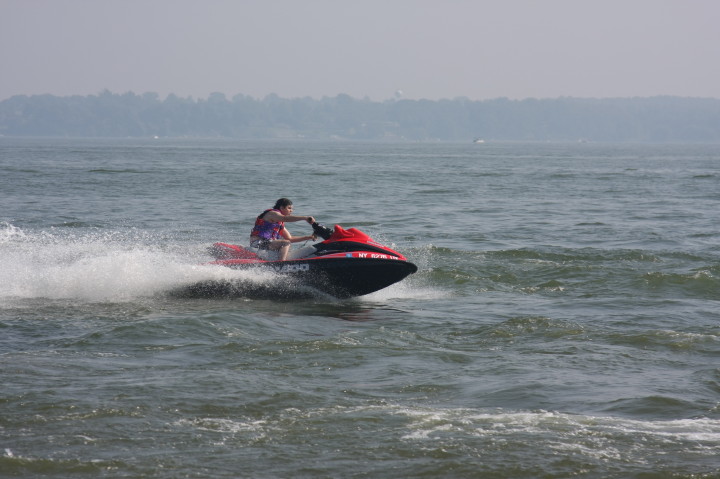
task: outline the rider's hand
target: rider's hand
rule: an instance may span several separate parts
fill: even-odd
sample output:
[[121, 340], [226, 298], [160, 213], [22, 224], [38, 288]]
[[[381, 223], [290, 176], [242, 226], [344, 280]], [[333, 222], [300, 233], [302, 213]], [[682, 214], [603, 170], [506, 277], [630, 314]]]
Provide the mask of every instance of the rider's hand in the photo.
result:
[[311, 224], [315, 223], [315, 221], [314, 217], [310, 216], [308, 216], [306, 220], [309, 224]]

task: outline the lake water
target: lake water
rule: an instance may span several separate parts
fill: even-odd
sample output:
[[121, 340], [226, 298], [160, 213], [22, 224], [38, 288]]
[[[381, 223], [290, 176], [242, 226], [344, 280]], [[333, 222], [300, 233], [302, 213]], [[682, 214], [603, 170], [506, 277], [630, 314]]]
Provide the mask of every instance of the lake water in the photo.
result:
[[[221, 478], [256, 477], [691, 478], [720, 477], [720, 145], [658, 145], [509, 143], [461, 144], [157, 139], [157, 140], [0, 139], [0, 477]], [[245, 242], [255, 216], [283, 196], [293, 199], [297, 214], [314, 216], [323, 223], [359, 228], [406, 255], [420, 270], [402, 282], [369, 296], [347, 300], [181, 299], [171, 291], [198, 281], [235, 277], [263, 283], [274, 279], [202, 264], [212, 241]], [[294, 235], [310, 234], [308, 224], [288, 224]]]

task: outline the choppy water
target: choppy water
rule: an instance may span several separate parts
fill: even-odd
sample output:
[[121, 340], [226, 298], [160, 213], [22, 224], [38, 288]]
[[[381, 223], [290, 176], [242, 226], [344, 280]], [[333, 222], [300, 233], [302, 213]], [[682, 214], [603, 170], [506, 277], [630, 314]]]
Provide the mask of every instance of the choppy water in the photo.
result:
[[[0, 476], [6, 477], [567, 477], [720, 478], [720, 145], [486, 144], [384, 144], [191, 140], [40, 140], [0, 138]], [[172, 297], [170, 290], [197, 281], [249, 273], [200, 266], [212, 241], [243, 241], [256, 214], [282, 195], [293, 198], [298, 214], [312, 214], [324, 223], [356, 226], [407, 255], [421, 270], [406, 281], [369, 296], [346, 301], [190, 300]], [[289, 225], [294, 234], [306, 234], [307, 225]], [[263, 283], [272, 277], [243, 278]]]

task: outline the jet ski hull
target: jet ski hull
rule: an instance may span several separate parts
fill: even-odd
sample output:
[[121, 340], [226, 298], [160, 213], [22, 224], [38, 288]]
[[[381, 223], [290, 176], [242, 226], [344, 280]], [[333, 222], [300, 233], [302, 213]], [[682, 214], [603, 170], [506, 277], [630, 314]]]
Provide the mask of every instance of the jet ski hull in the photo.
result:
[[255, 282], [248, 280], [219, 281], [215, 280], [198, 283], [184, 290], [183, 296], [200, 297], [304, 298], [322, 295], [328, 295], [342, 299], [370, 294], [400, 281], [417, 271], [417, 266], [410, 262], [393, 259], [371, 258], [317, 258], [293, 261], [273, 262], [246, 262], [229, 260], [215, 262], [232, 269], [266, 271], [277, 274], [270, 282]]
[[319, 258], [305, 260], [278, 262], [268, 262], [259, 264], [238, 266], [243, 269], [248, 267], [253, 268], [269, 269], [281, 275], [285, 275], [296, 280], [299, 284], [339, 298], [346, 298], [364, 295], [380, 290], [402, 280], [409, 275], [417, 271], [417, 267], [412, 263], [393, 259], [369, 258]]

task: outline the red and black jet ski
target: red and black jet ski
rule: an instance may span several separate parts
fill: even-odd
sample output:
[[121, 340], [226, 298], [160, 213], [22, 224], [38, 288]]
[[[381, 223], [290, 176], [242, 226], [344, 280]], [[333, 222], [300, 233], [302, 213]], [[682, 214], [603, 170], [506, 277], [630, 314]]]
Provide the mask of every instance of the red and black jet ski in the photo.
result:
[[313, 296], [317, 291], [339, 298], [346, 298], [364, 295], [380, 290], [402, 280], [417, 271], [417, 266], [409, 261], [401, 254], [377, 242], [356, 228], [345, 229], [336, 224], [333, 230], [314, 222], [312, 226], [316, 235], [325, 241], [290, 252], [287, 260], [279, 261], [262, 255], [270, 252], [224, 243], [215, 243], [209, 250], [216, 260], [208, 264], [244, 270], [259, 270], [277, 273], [278, 278], [270, 284], [249, 286], [246, 282], [241, 285], [224, 282], [211, 282], [196, 286], [193, 296], [261, 296], [284, 297]]

